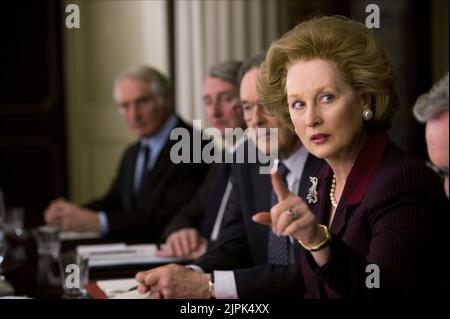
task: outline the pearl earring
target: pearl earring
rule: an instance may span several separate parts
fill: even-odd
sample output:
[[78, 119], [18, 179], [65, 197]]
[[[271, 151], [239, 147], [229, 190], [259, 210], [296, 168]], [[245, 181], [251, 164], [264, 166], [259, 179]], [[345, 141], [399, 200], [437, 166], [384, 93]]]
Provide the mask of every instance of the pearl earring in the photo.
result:
[[363, 112], [362, 116], [365, 121], [368, 121], [372, 119], [373, 117], [373, 113], [371, 109], [365, 109]]

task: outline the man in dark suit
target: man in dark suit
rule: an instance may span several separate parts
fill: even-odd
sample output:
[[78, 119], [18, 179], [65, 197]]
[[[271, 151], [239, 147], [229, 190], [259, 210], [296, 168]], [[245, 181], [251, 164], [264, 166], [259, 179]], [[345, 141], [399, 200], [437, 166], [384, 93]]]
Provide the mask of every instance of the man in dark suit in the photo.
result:
[[[147, 293], [151, 288], [151, 296], [169, 298], [282, 298], [300, 296], [301, 292], [296, 290], [301, 278], [298, 258], [299, 248], [297, 243], [286, 237], [276, 237], [268, 227], [254, 223], [252, 218], [255, 213], [270, 209], [273, 204], [272, 188], [270, 175], [260, 173], [261, 163], [233, 163], [232, 176], [233, 189], [227, 207], [223, 229], [216, 244], [196, 263], [188, 268], [172, 264], [136, 274], [136, 279], [143, 284], [139, 288], [140, 293]], [[282, 174], [289, 189], [305, 197], [309, 186], [309, 178], [323, 163], [309, 155], [298, 139], [288, 128], [284, 126], [259, 103], [256, 93], [256, 80], [259, 73], [259, 66], [264, 59], [264, 55], [260, 54], [246, 61], [241, 68], [240, 75], [241, 81], [240, 90], [241, 104], [239, 109], [249, 128], [256, 129], [278, 128], [277, 140], [261, 131], [254, 135], [254, 140], [262, 153], [269, 154], [277, 147], [279, 156], [278, 173]], [[244, 147], [251, 147], [253, 142], [249, 141]]]
[[[171, 131], [178, 129], [187, 131], [192, 139], [194, 130], [174, 114], [174, 110], [171, 85], [168, 79], [151, 67], [142, 66], [130, 69], [119, 75], [116, 79], [114, 87], [114, 98], [118, 106], [119, 111], [129, 128], [139, 139], [125, 151], [116, 177], [107, 193], [101, 198], [80, 207], [63, 199], [56, 200], [49, 205], [44, 216], [47, 223], [59, 225], [61, 229], [82, 232], [89, 231], [98, 232], [105, 236], [135, 237], [152, 241], [157, 241], [169, 220], [192, 195], [202, 181], [207, 171], [207, 165], [194, 163], [174, 163], [171, 157], [171, 148], [179, 141], [170, 139]], [[191, 150], [190, 159], [195, 150]]]
[[[165, 228], [163, 235], [166, 244], [164, 249], [158, 252], [159, 256], [167, 257], [171, 256], [196, 258], [205, 252], [208, 241], [215, 241], [220, 230], [226, 205], [230, 194], [231, 186], [229, 182], [231, 170], [231, 163], [224, 163], [224, 157], [220, 163], [212, 163], [203, 183], [189, 202], [176, 214]], [[245, 122], [234, 112], [233, 108], [239, 99], [238, 72], [242, 62], [232, 61], [224, 61], [210, 67], [203, 83], [203, 101], [208, 121], [221, 139], [216, 142], [224, 145], [224, 152], [231, 154], [237, 141], [225, 139], [225, 128], [245, 128]]]
[[429, 92], [420, 96], [415, 103], [413, 111], [417, 120], [422, 123], [426, 123], [426, 128], [425, 135], [428, 153], [430, 160], [427, 164], [431, 168], [443, 179], [445, 192], [448, 198], [449, 196], [449, 109], [449, 72], [437, 83], [433, 87]]

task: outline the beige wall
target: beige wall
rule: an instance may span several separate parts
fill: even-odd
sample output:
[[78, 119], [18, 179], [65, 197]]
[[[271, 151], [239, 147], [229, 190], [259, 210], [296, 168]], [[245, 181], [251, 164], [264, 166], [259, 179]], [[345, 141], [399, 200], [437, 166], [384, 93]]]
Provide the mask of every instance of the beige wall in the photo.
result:
[[449, 0], [433, 0], [431, 3], [431, 11], [432, 49], [431, 57], [432, 59], [432, 77], [433, 83], [439, 80], [448, 70], [449, 44], [448, 40], [449, 38]]
[[131, 65], [147, 63], [167, 74], [169, 66], [168, 52], [167, 1], [117, 1], [94, 0], [88, 1], [64, 1], [64, 7], [71, 2], [80, 6], [80, 29], [64, 29], [65, 54], [64, 52], [66, 108], [66, 117], [68, 132], [69, 198], [79, 204], [105, 193], [113, 178], [123, 150], [133, 139], [119, 115], [112, 99], [112, 84], [115, 74]]

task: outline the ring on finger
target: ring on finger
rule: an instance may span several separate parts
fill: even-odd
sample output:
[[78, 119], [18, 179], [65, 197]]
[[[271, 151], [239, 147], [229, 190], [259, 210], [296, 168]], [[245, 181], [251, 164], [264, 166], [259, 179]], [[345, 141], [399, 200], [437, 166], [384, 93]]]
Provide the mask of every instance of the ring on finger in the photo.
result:
[[289, 216], [294, 220], [298, 219], [299, 217], [298, 213], [294, 210], [291, 207], [289, 210], [288, 208], [287, 215]]

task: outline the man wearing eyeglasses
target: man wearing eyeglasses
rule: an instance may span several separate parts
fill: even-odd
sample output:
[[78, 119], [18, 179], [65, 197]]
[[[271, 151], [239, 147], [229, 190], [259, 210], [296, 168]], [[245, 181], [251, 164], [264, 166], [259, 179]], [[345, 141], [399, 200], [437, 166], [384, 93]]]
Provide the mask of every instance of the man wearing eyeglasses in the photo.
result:
[[[157, 252], [160, 257], [187, 257], [191, 259], [195, 259], [204, 253], [208, 244], [215, 241], [218, 237], [224, 216], [226, 204], [231, 190], [230, 176], [231, 172], [231, 163], [212, 163], [203, 183], [192, 198], [172, 219], [166, 227], [163, 234], [165, 241], [164, 249]], [[245, 124], [233, 109], [239, 99], [239, 91], [237, 75], [242, 62], [231, 60], [212, 65], [208, 70], [202, 89], [205, 112], [210, 125], [220, 133], [221, 142], [224, 142], [225, 152], [232, 153], [234, 148], [233, 139], [228, 142], [225, 138], [226, 129], [245, 128]]]
[[63, 230], [83, 232], [89, 231], [115, 237], [128, 238], [134, 237], [155, 242], [159, 239], [165, 226], [182, 205], [188, 201], [202, 181], [209, 167], [203, 164], [185, 163], [175, 164], [170, 157], [171, 147], [179, 141], [170, 139], [171, 130], [178, 128], [186, 129], [193, 136], [193, 129], [174, 114], [172, 88], [169, 80], [155, 69], [147, 66], [141, 66], [129, 69], [117, 76], [114, 85], [114, 98], [120, 114], [130, 130], [139, 140], [126, 150], [121, 162], [117, 175], [108, 192], [101, 198], [81, 207], [63, 199], [54, 200], [46, 210], [44, 215], [46, 223], [57, 225]]
[[[268, 227], [260, 225], [253, 220], [254, 213], [264, 210], [270, 210], [274, 200], [270, 175], [260, 173], [261, 163], [233, 163], [231, 180], [233, 186], [227, 206], [222, 230], [217, 241], [195, 264], [188, 267], [172, 264], [137, 273], [135, 278], [141, 283], [138, 288], [139, 293], [150, 293], [150, 298], [192, 298], [196, 299], [211, 298], [227, 299], [244, 298], [299, 298], [303, 295], [301, 274], [299, 262], [300, 246], [290, 238], [283, 236], [278, 237]], [[274, 116], [259, 102], [256, 87], [259, 68], [265, 57], [264, 52], [250, 58], [242, 64], [238, 77], [240, 84], [240, 103], [234, 109], [243, 116], [248, 127], [257, 132], [244, 147], [252, 143], [263, 153], [272, 154], [274, 148], [278, 148], [278, 174], [282, 174], [288, 188], [305, 197], [311, 185], [309, 177], [314, 175], [324, 162], [308, 154], [295, 134]], [[277, 134], [266, 134], [276, 128]]]
[[425, 135], [428, 153], [430, 161], [426, 164], [435, 171], [442, 178], [446, 195], [449, 197], [449, 74], [447, 73], [439, 82], [435, 84], [429, 92], [420, 96], [415, 103], [413, 111], [417, 120], [422, 123], [426, 123], [426, 128]]

